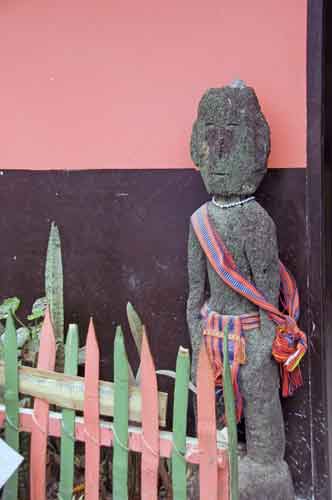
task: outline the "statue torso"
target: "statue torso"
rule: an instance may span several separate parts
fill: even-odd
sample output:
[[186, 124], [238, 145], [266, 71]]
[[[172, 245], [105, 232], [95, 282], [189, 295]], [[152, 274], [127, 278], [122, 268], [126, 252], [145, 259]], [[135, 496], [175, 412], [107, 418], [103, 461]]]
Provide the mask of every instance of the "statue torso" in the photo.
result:
[[[243, 205], [226, 209], [221, 209], [210, 202], [208, 205], [208, 212], [210, 220], [231, 254], [236, 264], [238, 271], [248, 280], [253, 282], [253, 277], [246, 251], [249, 239], [253, 237], [253, 232], [259, 232], [262, 218], [270, 218], [265, 211], [257, 202], [253, 201]], [[207, 262], [209, 293], [208, 303], [212, 309], [222, 314], [235, 315], [256, 311], [257, 307], [226, 285], [213, 269], [209, 262]], [[273, 275], [276, 271], [277, 270], [273, 270]]]

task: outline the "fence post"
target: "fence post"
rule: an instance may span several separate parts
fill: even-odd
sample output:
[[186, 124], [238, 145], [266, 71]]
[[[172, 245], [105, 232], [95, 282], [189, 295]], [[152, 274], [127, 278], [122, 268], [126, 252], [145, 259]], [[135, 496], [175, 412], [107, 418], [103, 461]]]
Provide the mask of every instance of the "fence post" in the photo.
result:
[[143, 335], [141, 358], [141, 382], [142, 404], [142, 460], [141, 464], [142, 488], [142, 500], [158, 500], [158, 479], [159, 457], [159, 410], [158, 401], [157, 382], [154, 364], [149, 347], [145, 331]]
[[94, 327], [92, 318], [89, 325], [86, 346], [85, 383], [84, 411], [85, 453], [85, 500], [99, 500], [100, 455], [100, 438], [99, 415], [99, 351]]
[[200, 484], [200, 499], [218, 500], [218, 469], [217, 454], [216, 431], [215, 389], [214, 377], [208, 357], [204, 341], [203, 341], [200, 349], [197, 376], [197, 387], [198, 391], [197, 398], [197, 408], [198, 420], [197, 424], [198, 436], [198, 444], [200, 451], [199, 480]]
[[188, 405], [188, 392], [190, 365], [188, 349], [180, 347], [178, 353], [176, 365], [176, 376], [174, 396], [173, 423], [173, 439], [172, 462], [172, 477], [173, 495], [176, 500], [186, 500], [187, 496], [186, 460], [185, 458], [186, 448], [187, 413]]
[[[32, 417], [34, 424], [31, 436], [30, 465], [30, 481], [31, 499], [43, 500], [46, 496], [46, 467], [47, 449], [48, 427], [49, 405], [47, 401], [35, 398]], [[47, 308], [45, 318], [40, 336], [40, 346], [38, 360], [38, 368], [46, 370], [53, 370], [55, 365], [56, 349], [56, 344], [51, 321], [49, 308]]]
[[[62, 414], [61, 445], [61, 454], [59, 494], [60, 500], [71, 500], [74, 483], [74, 467], [75, 435], [75, 410], [63, 409]], [[70, 324], [68, 330], [65, 348], [65, 356], [64, 373], [70, 375], [77, 375], [78, 357], [78, 326], [74, 324]]]
[[128, 362], [126, 354], [123, 335], [121, 327], [117, 327], [114, 345], [114, 381], [115, 385], [114, 400], [114, 408], [113, 431], [114, 438], [113, 443], [114, 450], [113, 455], [113, 475], [112, 479], [113, 493], [113, 500], [128, 500], [128, 419], [129, 407]]
[[238, 445], [237, 438], [237, 427], [235, 410], [234, 395], [229, 362], [228, 347], [228, 329], [225, 327], [224, 334], [223, 350], [224, 366], [224, 371], [223, 375], [224, 381], [224, 392], [225, 410], [227, 423], [228, 437], [228, 450], [230, 470], [230, 500], [239, 500], [238, 471], [238, 454], [237, 449]]
[[[6, 409], [5, 439], [8, 445], [19, 452], [19, 398], [18, 375], [17, 340], [16, 330], [13, 318], [10, 311], [6, 323], [4, 339], [5, 382], [5, 390], [4, 397]], [[16, 471], [7, 482], [4, 489], [3, 500], [16, 500], [18, 493], [18, 472]]]

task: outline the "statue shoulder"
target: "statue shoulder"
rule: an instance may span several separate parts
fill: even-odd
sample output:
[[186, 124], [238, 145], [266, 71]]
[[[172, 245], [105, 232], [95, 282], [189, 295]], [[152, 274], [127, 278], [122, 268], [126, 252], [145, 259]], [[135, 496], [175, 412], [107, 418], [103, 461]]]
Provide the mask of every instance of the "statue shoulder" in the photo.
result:
[[266, 210], [256, 201], [249, 203], [246, 207], [245, 216], [248, 226], [252, 227], [254, 231], [265, 232], [268, 234], [274, 234], [276, 231], [276, 226], [272, 218]]

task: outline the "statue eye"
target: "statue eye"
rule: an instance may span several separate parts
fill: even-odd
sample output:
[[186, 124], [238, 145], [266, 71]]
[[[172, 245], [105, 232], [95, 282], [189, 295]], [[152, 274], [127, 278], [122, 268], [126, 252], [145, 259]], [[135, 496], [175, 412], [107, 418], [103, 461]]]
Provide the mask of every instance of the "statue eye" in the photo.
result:
[[211, 122], [208, 122], [204, 124], [206, 125], [204, 126], [209, 127], [213, 127], [214, 125], [215, 124]]
[[206, 140], [210, 145], [217, 140], [218, 136], [218, 132], [216, 128], [212, 125], [213, 126], [207, 127], [205, 137]]

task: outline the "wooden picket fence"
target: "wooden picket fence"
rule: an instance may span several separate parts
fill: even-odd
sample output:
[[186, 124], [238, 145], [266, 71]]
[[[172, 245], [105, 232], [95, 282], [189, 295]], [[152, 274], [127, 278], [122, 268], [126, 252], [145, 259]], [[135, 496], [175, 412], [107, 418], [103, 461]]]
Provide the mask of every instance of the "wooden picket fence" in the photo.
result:
[[[41, 334], [37, 369], [18, 367], [15, 325], [10, 315], [7, 320], [5, 336], [5, 362], [0, 367], [0, 386], [4, 387], [5, 405], [0, 405], [0, 427], [5, 427], [5, 439], [10, 446], [19, 452], [19, 431], [31, 433], [30, 460], [30, 499], [41, 500], [46, 498], [46, 468], [48, 435], [61, 438], [61, 462], [60, 467], [59, 500], [73, 500], [75, 440], [85, 443], [85, 473], [84, 500], [95, 500], [99, 498], [100, 446], [113, 446], [112, 478], [113, 500], [128, 500], [128, 454], [130, 450], [141, 453], [141, 499], [146, 500], [158, 500], [158, 470], [161, 457], [171, 458], [171, 470], [173, 496], [175, 500], [187, 499], [187, 464], [199, 464], [199, 493], [202, 500], [229, 500], [229, 460], [227, 450], [217, 442], [214, 379], [205, 348], [201, 348], [197, 378], [197, 438], [186, 437], [189, 375], [189, 351], [180, 347], [177, 357], [173, 420], [173, 432], [163, 431], [158, 428], [165, 423], [167, 395], [158, 392], [155, 368], [146, 336], [143, 337], [141, 360], [140, 387], [135, 389], [129, 385], [129, 369], [122, 331], [118, 327], [114, 343], [114, 384], [99, 381], [99, 351], [92, 319], [87, 334], [85, 376], [77, 378], [78, 354], [78, 330], [73, 324], [69, 329], [65, 349], [65, 363], [64, 374], [55, 373], [56, 345], [50, 315], [47, 311]], [[6, 500], [18, 499], [18, 473], [15, 473], [6, 484], [2, 498]], [[34, 396], [33, 409], [19, 408], [19, 394], [24, 392]], [[49, 404], [58, 404], [59, 395], [48, 387], [63, 389], [62, 412], [50, 411]], [[35, 374], [40, 378], [34, 388], [27, 389], [27, 379]], [[100, 420], [100, 415], [113, 415], [113, 421]], [[83, 410], [83, 417], [75, 415], [75, 410]], [[133, 421], [140, 422], [138, 426], [128, 424]], [[66, 389], [69, 385], [71, 393], [66, 395]]]

